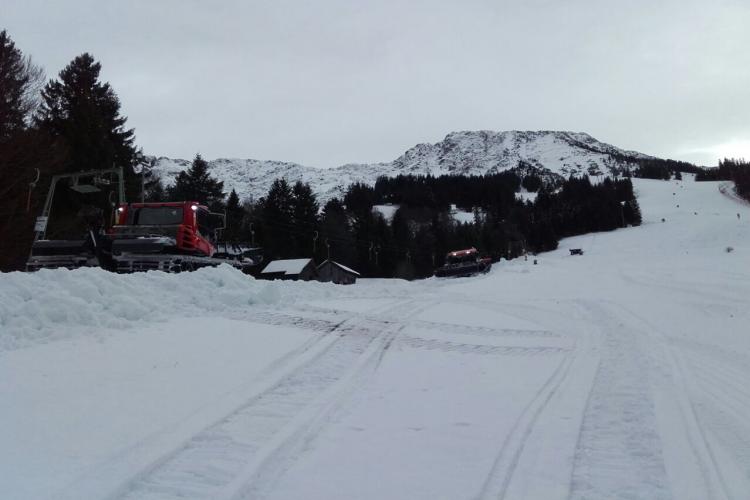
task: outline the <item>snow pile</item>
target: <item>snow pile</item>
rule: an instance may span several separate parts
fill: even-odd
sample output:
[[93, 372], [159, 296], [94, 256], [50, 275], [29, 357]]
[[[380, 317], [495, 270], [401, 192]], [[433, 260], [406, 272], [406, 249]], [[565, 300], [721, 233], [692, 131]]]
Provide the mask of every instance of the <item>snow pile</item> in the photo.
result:
[[274, 304], [296, 300], [303, 296], [325, 296], [333, 292], [331, 285], [313, 283], [302, 286], [287, 283], [258, 281], [227, 265], [216, 268], [205, 268], [192, 273], [174, 274], [155, 272], [120, 275], [93, 268], [84, 268], [73, 271], [61, 270], [44, 270], [34, 273], [14, 273], [0, 274], [0, 352], [48, 341], [72, 337], [86, 330], [90, 333], [99, 332], [103, 329], [121, 329], [167, 319], [179, 315], [193, 316], [239, 310], [253, 304]]
[[[334, 197], [342, 197], [349, 185], [357, 182], [373, 185], [379, 176], [394, 177], [400, 175], [482, 175], [496, 173], [517, 167], [524, 173], [529, 171], [546, 176], [567, 176], [574, 174], [606, 175], [626, 167], [634, 168], [636, 160], [650, 157], [641, 153], [623, 150], [599, 141], [585, 133], [557, 131], [464, 131], [449, 133], [442, 141], [432, 144], [417, 144], [394, 161], [374, 164], [350, 164], [328, 169], [308, 167], [293, 163], [248, 159], [217, 159], [209, 162], [212, 174], [224, 183], [225, 190], [235, 189], [242, 199], [257, 199], [266, 195], [274, 179], [283, 178], [292, 183], [300, 180], [310, 184], [322, 204]], [[154, 170], [168, 186], [179, 173], [191, 165], [186, 159], [155, 158]]]

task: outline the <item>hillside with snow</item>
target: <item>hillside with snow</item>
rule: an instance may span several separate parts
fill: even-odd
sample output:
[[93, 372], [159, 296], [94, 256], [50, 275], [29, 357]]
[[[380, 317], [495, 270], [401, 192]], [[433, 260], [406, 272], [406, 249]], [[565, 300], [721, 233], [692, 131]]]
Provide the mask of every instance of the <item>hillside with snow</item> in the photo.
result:
[[[309, 183], [322, 202], [334, 197], [341, 197], [349, 185], [356, 182], [371, 184], [380, 176], [392, 177], [401, 174], [424, 175], [480, 175], [496, 173], [512, 169], [520, 169], [521, 173], [532, 172], [545, 177], [566, 177], [572, 174], [606, 175], [618, 173], [627, 168], [634, 168], [636, 160], [651, 158], [641, 153], [627, 151], [599, 141], [584, 133], [549, 131], [465, 131], [452, 133], [436, 144], [418, 144], [393, 161], [373, 164], [351, 164], [329, 169], [312, 168], [292, 163], [246, 159], [218, 159], [209, 161], [212, 175], [223, 181], [227, 191], [235, 189], [242, 199], [263, 197], [275, 179], [283, 178], [292, 183], [298, 180]], [[161, 157], [154, 159], [154, 172], [160, 176], [169, 185], [179, 172], [189, 167], [191, 161]]]
[[[383, 499], [647, 499], [718, 500], [747, 498], [750, 487], [750, 341], [750, 206], [732, 197], [725, 183], [694, 182], [688, 174], [683, 181], [633, 180], [644, 217], [642, 226], [564, 239], [557, 251], [496, 263], [488, 274], [468, 279], [363, 280], [347, 287], [320, 283], [257, 281], [229, 267], [169, 275], [158, 272], [116, 276], [96, 268], [0, 274], [0, 488], [3, 498], [36, 499]], [[583, 256], [570, 256], [569, 248], [583, 248]]]

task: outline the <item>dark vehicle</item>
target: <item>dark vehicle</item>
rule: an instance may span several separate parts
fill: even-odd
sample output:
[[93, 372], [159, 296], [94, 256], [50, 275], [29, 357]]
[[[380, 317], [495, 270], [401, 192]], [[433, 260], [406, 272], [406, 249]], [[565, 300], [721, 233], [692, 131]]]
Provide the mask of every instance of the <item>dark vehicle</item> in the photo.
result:
[[35, 235], [27, 265], [27, 270], [33, 271], [45, 268], [58, 268], [99, 267], [103, 261], [111, 265], [109, 242], [103, 236], [116, 221], [117, 215], [116, 207], [125, 201], [123, 171], [119, 168], [56, 175], [52, 177], [42, 213], [37, 219], [34, 229]]
[[490, 258], [481, 258], [477, 249], [472, 247], [468, 249], [454, 251], [447, 254], [445, 264], [434, 272], [436, 277], [461, 277], [472, 276], [481, 273], [485, 273], [489, 271], [492, 264]]

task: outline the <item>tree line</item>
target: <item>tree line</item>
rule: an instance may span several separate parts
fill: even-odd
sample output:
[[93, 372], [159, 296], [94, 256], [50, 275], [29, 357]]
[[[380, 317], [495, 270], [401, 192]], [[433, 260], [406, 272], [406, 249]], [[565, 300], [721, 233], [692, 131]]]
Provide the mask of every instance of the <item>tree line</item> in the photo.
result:
[[[402, 176], [378, 179], [375, 185], [352, 184], [341, 199], [332, 198], [321, 208], [310, 186], [300, 181], [290, 185], [285, 179], [277, 179], [264, 197], [254, 202], [239, 204], [235, 192], [227, 203], [228, 225], [225, 236], [237, 242], [252, 242], [262, 247], [267, 260], [312, 257], [318, 262], [331, 258], [355, 269], [366, 277], [395, 277], [409, 279], [430, 276], [449, 251], [474, 246], [495, 260], [555, 249], [560, 238], [595, 231], [605, 231], [641, 223], [640, 211], [630, 179], [608, 179], [593, 184], [588, 177], [571, 177], [557, 186], [538, 185], [512, 172], [484, 176]], [[523, 184], [538, 188], [534, 202], [520, 200], [515, 193]], [[458, 207], [473, 212], [473, 221], [460, 223], [453, 215]], [[388, 219], [379, 207], [389, 205], [396, 212]]]
[[[166, 188], [157, 178], [139, 175], [139, 166], [147, 161], [135, 142], [135, 132], [122, 114], [120, 101], [111, 85], [100, 80], [101, 65], [89, 52], [77, 56], [53, 78], [47, 80], [43, 70], [18, 48], [6, 31], [0, 31], [0, 182], [0, 270], [22, 269], [33, 237], [34, 217], [40, 212], [52, 175], [69, 172], [122, 167], [125, 174], [127, 199], [140, 199], [143, 179], [146, 200], [198, 200], [215, 210], [227, 210], [229, 225], [224, 234], [229, 240], [251, 242], [264, 248], [268, 258], [312, 256], [319, 261], [329, 256], [361, 271], [366, 276], [422, 277], [431, 273], [449, 250], [475, 245], [494, 258], [513, 257], [525, 252], [555, 249], [560, 238], [591, 231], [608, 230], [640, 222], [640, 214], [628, 175], [667, 179], [683, 172], [696, 172], [698, 180], [726, 179], [735, 181], [739, 195], [749, 196], [748, 165], [741, 160], [723, 160], [717, 169], [703, 169], [684, 162], [656, 159], [638, 159], [638, 166], [621, 179], [593, 183], [586, 176], [554, 183], [523, 170], [478, 177], [439, 176], [403, 176], [379, 179], [374, 186], [351, 185], [343, 197], [326, 202], [322, 207], [308, 185], [277, 180], [264, 198], [254, 201], [240, 200], [236, 192], [226, 193], [222, 182], [211, 177], [207, 162], [197, 154], [189, 170], [180, 174], [172, 185]], [[473, 222], [457, 223], [451, 214], [451, 205], [473, 213]], [[372, 207], [387, 204], [399, 206], [392, 218], [387, 218]], [[515, 195], [521, 188], [538, 194], [533, 202], [524, 202]]]
[[750, 162], [743, 159], [725, 159], [719, 161], [718, 168], [708, 169], [704, 169], [696, 175], [695, 181], [733, 181], [735, 184], [736, 193], [743, 198], [750, 201]]
[[[94, 170], [120, 167], [124, 169], [127, 195], [132, 199], [139, 193], [140, 181], [134, 169], [144, 156], [135, 145], [134, 130], [126, 126], [126, 118], [120, 114], [120, 102], [112, 87], [99, 79], [101, 65], [88, 52], [77, 56], [53, 79], [46, 81], [45, 72], [17, 47], [6, 31], [0, 32], [0, 235], [0, 271], [22, 269], [27, 258], [33, 234], [34, 220], [40, 211], [53, 175], [84, 170]], [[64, 192], [60, 198], [75, 196], [70, 192]], [[61, 204], [71, 201], [63, 199]]]
[[[627, 194], [623, 199], [623, 180], [591, 184], [587, 178], [567, 180], [559, 191], [543, 187], [539, 177], [506, 173], [480, 177], [403, 177], [378, 180], [375, 186], [353, 185], [342, 199], [329, 200], [322, 208], [308, 185], [277, 180], [262, 200], [242, 203], [236, 192], [225, 193], [223, 183], [211, 177], [207, 163], [197, 154], [189, 170], [180, 174], [172, 185], [165, 188], [159, 180], [138, 174], [146, 159], [135, 143], [135, 133], [121, 112], [121, 103], [112, 86], [100, 80], [101, 64], [89, 52], [77, 56], [53, 78], [46, 80], [45, 72], [18, 48], [5, 30], [0, 31], [0, 142], [0, 256], [0, 270], [23, 269], [33, 237], [34, 218], [41, 210], [52, 176], [64, 173], [120, 167], [124, 170], [126, 199], [171, 200], [196, 200], [228, 213], [229, 225], [225, 232], [227, 239], [254, 242], [264, 248], [269, 258], [314, 256], [318, 261], [330, 256], [371, 276], [423, 277], [431, 273], [450, 249], [476, 245], [495, 258], [554, 248], [560, 237], [589, 230], [612, 229], [626, 223], [637, 223], [637, 202]], [[455, 223], [450, 213], [450, 204], [474, 211], [473, 223]], [[523, 203], [514, 196], [519, 187], [540, 191], [535, 203]], [[372, 210], [375, 204], [395, 203], [400, 206], [391, 220]], [[60, 205], [74, 207], [76, 193], [66, 189]]]
[[637, 167], [631, 171], [627, 171], [625, 175], [641, 178], [667, 180], [674, 178], [681, 181], [683, 173], [689, 173], [698, 174], [705, 169], [687, 162], [668, 159], [652, 158], [640, 159], [636, 161]]

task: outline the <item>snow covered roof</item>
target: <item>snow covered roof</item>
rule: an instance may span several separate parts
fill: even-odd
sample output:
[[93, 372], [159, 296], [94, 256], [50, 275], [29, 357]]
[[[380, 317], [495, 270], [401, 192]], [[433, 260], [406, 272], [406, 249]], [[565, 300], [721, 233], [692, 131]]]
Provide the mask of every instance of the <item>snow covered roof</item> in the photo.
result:
[[330, 262], [331, 264], [336, 266], [349, 273], [351, 273], [357, 276], [360, 276], [360, 273], [337, 262], [332, 260], [326, 260], [318, 266], [318, 270], [319, 269], [325, 265], [325, 264]]
[[307, 258], [308, 259], [296, 259], [276, 260], [269, 263], [260, 274], [273, 273], [283, 273], [286, 275], [293, 275], [300, 274], [307, 264], [311, 262], [311, 259]]

